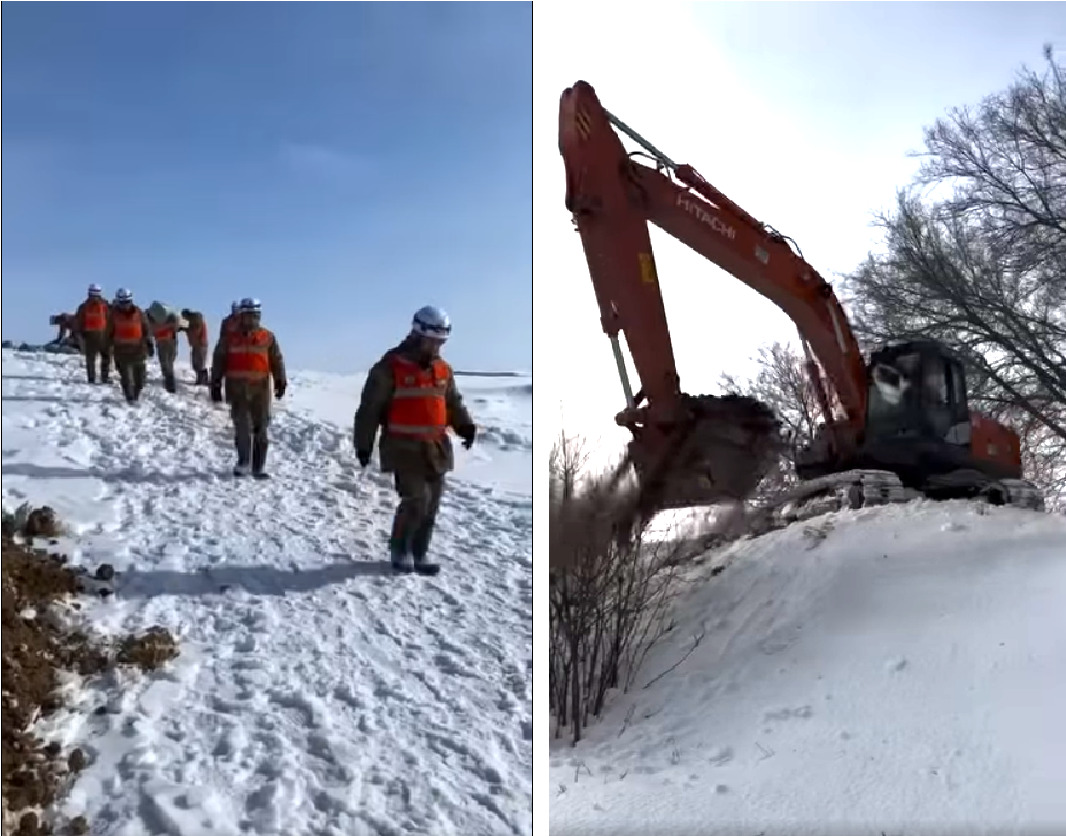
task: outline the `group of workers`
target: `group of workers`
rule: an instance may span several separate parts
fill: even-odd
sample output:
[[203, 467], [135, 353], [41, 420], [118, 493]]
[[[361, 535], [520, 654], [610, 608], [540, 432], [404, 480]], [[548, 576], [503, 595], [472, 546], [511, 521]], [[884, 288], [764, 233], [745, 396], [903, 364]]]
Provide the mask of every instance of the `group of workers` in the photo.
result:
[[[138, 400], [146, 383], [148, 357], [157, 356], [167, 392], [177, 392], [175, 366], [179, 332], [187, 335], [196, 385], [208, 386], [213, 403], [229, 403], [237, 458], [233, 475], [267, 479], [266, 463], [272, 399], [283, 399], [288, 384], [283, 354], [273, 333], [261, 325], [261, 303], [254, 297], [235, 302], [222, 322], [208, 370], [208, 333], [203, 313], [185, 308], [179, 315], [152, 306], [146, 311], [135, 305], [132, 292], [122, 287], [108, 303], [99, 284], [92, 284], [69, 326], [84, 356], [89, 384], [96, 383], [98, 361], [100, 382], [107, 383], [113, 361], [124, 396], [130, 403]], [[449, 427], [469, 450], [475, 441], [476, 427], [457, 388], [452, 367], [439, 355], [452, 330], [449, 316], [439, 308], [426, 306], [415, 312], [408, 337], [384, 354], [368, 373], [354, 418], [353, 443], [360, 467], [367, 468], [376, 441], [381, 472], [391, 473], [400, 499], [389, 536], [389, 555], [396, 571], [434, 573], [440, 568], [427, 557], [447, 473], [455, 467]]]
[[108, 384], [113, 361], [124, 396], [130, 403], [138, 400], [146, 382], [147, 359], [155, 355], [158, 359], [166, 391], [176, 392], [177, 384], [174, 366], [177, 358], [179, 333], [185, 332], [190, 348], [191, 361], [198, 385], [208, 385], [207, 363], [208, 337], [205, 318], [201, 312], [184, 309], [180, 315], [155, 306], [144, 310], [134, 303], [132, 292], [120, 287], [111, 303], [105, 300], [101, 286], [94, 283], [89, 286], [87, 296], [73, 315], [62, 315], [52, 318], [61, 327], [58, 342], [64, 341], [65, 331], [84, 356], [89, 384], [96, 384], [98, 366], [100, 383]]

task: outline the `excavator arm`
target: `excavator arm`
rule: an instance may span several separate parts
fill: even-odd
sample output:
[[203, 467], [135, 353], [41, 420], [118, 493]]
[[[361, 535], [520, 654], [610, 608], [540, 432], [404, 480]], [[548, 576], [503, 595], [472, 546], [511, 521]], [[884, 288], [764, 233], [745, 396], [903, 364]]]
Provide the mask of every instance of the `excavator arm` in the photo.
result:
[[[635, 434], [629, 453], [638, 471], [681, 482], [676, 463], [682, 459], [688, 465], [687, 479], [700, 478], [702, 487], [662, 498], [661, 507], [677, 507], [711, 502], [750, 490], [762, 475], [748, 455], [768, 429], [766, 416], [753, 413], [750, 404], [732, 412], [719, 400], [682, 393], [647, 224], [652, 223], [775, 303], [797, 326], [807, 360], [807, 368], [826, 421], [829, 453], [841, 456], [854, 447], [866, 417], [865, 362], [844, 311], [829, 283], [791, 247], [787, 238], [765, 226], [704, 180], [692, 167], [674, 163], [604, 108], [589, 83], [580, 81], [561, 95], [559, 142], [566, 172], [566, 203], [582, 241], [600, 311], [603, 330], [612, 342], [628, 404], [616, 420]], [[623, 332], [642, 388], [635, 394], [631, 391], [618, 337]], [[738, 462], [748, 461], [749, 478], [718, 478], [731, 470], [725, 461], [731, 448]], [[641, 145], [655, 166], [640, 163], [626, 150], [616, 129]], [[764, 444], [760, 456], [763, 469], [769, 463], [773, 450]]]

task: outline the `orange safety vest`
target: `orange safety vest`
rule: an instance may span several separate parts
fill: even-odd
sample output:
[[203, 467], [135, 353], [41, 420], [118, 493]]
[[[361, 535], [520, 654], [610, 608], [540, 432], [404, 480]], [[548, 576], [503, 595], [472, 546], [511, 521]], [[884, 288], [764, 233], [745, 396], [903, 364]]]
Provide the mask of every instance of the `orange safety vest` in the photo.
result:
[[394, 355], [391, 362], [394, 379], [394, 390], [386, 422], [387, 433], [417, 440], [429, 441], [438, 440], [445, 436], [448, 420], [447, 405], [445, 395], [451, 376], [451, 367], [443, 360], [436, 358], [428, 369], [399, 355]]
[[114, 324], [113, 341], [117, 344], [137, 344], [143, 341], [142, 314], [138, 308], [134, 307], [128, 311], [113, 309], [112, 314]]
[[256, 380], [266, 380], [271, 373], [269, 350], [274, 338], [270, 331], [260, 328], [247, 333], [234, 329], [225, 336], [226, 344], [226, 377], [231, 379]]
[[83, 332], [88, 333], [92, 332], [96, 333], [105, 331], [107, 324], [107, 303], [99, 299], [93, 299], [85, 303], [82, 312], [82, 328]]
[[176, 328], [173, 324], [164, 322], [165, 323], [153, 324], [153, 330], [154, 336], [157, 341], [162, 340], [173, 340], [176, 336]]

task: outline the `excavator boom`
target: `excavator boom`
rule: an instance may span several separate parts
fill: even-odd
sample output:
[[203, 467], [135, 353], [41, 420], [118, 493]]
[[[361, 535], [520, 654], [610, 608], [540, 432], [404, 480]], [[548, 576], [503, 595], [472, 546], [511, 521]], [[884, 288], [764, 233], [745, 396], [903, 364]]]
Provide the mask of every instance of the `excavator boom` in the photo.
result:
[[[750, 490], [761, 474], [737, 482], [740, 490], [714, 489], [715, 473], [732, 473], [729, 467], [713, 467], [724, 462], [728, 443], [714, 444], [707, 436], [714, 431], [726, 435], [747, 423], [769, 433], [769, 423], [746, 403], [732, 415], [720, 403], [682, 393], [650, 238], [650, 222], [775, 303], [797, 326], [810, 360], [808, 368], [829, 427], [832, 446], [840, 450], [850, 449], [860, 431], [866, 410], [865, 366], [861, 350], [831, 285], [790, 246], [787, 239], [758, 221], [702, 178], [692, 167], [674, 163], [605, 109], [588, 83], [580, 81], [563, 93], [560, 105], [559, 143], [566, 174], [566, 205], [580, 234], [600, 310], [602, 326], [620, 357], [618, 333], [624, 333], [641, 385], [640, 398], [632, 397], [621, 360], [618, 364], [629, 403], [618, 421], [635, 432], [630, 451], [638, 470], [671, 455], [676, 458], [686, 435], [705, 436], [696, 446], [706, 452], [699, 461], [686, 454], [691, 471], [702, 470], [704, 490], [663, 505], [699, 504]], [[626, 151], [616, 129], [643, 146], [655, 167], [638, 162]], [[773, 450], [752, 432], [733, 439], [732, 449], [763, 444], [767, 462]]]

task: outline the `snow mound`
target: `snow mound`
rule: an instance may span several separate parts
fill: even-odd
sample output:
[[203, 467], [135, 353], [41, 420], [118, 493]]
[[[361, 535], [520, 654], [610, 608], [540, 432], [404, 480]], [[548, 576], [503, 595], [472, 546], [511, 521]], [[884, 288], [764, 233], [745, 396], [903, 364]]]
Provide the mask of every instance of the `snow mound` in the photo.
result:
[[1066, 517], [961, 502], [913, 504], [830, 515], [709, 554], [692, 570], [674, 631], [649, 656], [636, 687], [616, 700], [578, 746], [555, 743], [551, 763], [553, 834], [624, 834], [651, 831], [751, 834], [963, 832], [1066, 832], [1066, 797], [1062, 792], [1062, 764], [1066, 758], [1066, 610]]
[[[530, 834], [532, 789], [532, 502], [519, 483], [501, 489], [492, 470], [528, 453], [529, 444], [508, 452], [486, 431], [484, 449], [470, 451], [445, 494], [433, 547], [444, 569], [436, 578], [394, 577], [383, 559], [395, 499], [389, 478], [354, 464], [349, 427], [359, 394], [351, 379], [297, 373], [271, 424], [270, 482], [234, 482], [232, 438], [227, 411], [212, 404], [183, 365], [178, 396], [164, 392], [154, 363], [141, 404], [127, 405], [115, 386], [85, 384], [80, 358], [3, 352], [2, 485], [4, 505], [50, 504], [76, 534], [58, 545], [75, 565], [113, 564], [118, 573], [115, 598], [85, 607], [103, 631], [119, 633], [158, 623], [177, 635], [183, 654], [163, 672], [136, 680], [110, 705], [92, 688], [82, 691], [73, 711], [51, 718], [44, 733], [88, 752], [91, 762], [64, 803], [64, 813], [89, 817], [94, 833], [110, 836], [233, 834]], [[474, 416], [521, 440], [530, 432], [521, 405], [494, 394]]]

